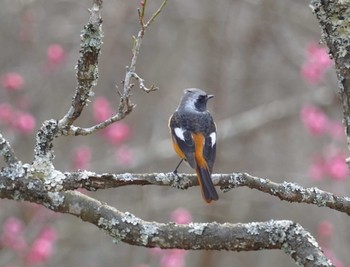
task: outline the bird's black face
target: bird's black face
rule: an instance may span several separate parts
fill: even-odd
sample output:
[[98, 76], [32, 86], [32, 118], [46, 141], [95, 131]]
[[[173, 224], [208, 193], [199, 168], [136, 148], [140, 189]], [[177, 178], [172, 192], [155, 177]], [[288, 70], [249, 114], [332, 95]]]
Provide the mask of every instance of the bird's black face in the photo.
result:
[[206, 95], [199, 95], [197, 99], [198, 102], [202, 104], [203, 102], [203, 104], [207, 102], [207, 98]]
[[201, 94], [197, 94], [193, 96], [196, 100], [195, 101], [195, 108], [199, 111], [205, 111], [206, 109], [207, 102], [211, 97], [212, 99], [213, 95]]

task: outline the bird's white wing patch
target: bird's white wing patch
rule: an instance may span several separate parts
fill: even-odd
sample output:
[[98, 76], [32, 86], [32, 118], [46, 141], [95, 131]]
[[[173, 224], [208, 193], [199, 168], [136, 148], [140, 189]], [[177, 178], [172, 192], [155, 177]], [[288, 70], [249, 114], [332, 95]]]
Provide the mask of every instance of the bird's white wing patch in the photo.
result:
[[213, 131], [210, 135], [212, 146], [213, 147], [215, 145], [216, 141], [216, 133], [214, 132]]
[[178, 128], [174, 128], [175, 135], [180, 139], [183, 141], [185, 141], [184, 133], [185, 131], [184, 129], [177, 127]]

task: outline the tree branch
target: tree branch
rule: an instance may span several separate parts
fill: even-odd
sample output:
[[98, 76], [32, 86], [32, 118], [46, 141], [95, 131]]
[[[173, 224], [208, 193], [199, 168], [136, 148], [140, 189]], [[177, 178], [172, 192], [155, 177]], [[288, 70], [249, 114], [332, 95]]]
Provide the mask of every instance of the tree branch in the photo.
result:
[[[350, 151], [350, 63], [350, 27], [349, 23], [350, 17], [350, 5], [349, 1], [321, 0], [312, 0], [310, 6], [312, 9], [318, 20], [322, 30], [322, 37], [329, 49], [331, 57], [335, 60], [335, 67], [339, 83], [339, 94], [341, 99], [343, 110], [343, 114], [344, 118], [343, 121], [347, 138], [348, 148]], [[347, 159], [349, 165], [349, 158], [348, 160]]]
[[[124, 118], [131, 112], [135, 105], [131, 103], [130, 99], [132, 84], [131, 79], [134, 78], [139, 81], [141, 87], [144, 91], [149, 92], [158, 89], [152, 85], [150, 89], [144, 87], [144, 80], [135, 73], [137, 60], [140, 50], [145, 30], [148, 26], [162, 10], [167, 1], [165, 0], [160, 7], [147, 23], [146, 27], [142, 26], [135, 41], [132, 53], [131, 65], [127, 69], [124, 81], [124, 86], [123, 93], [120, 93], [120, 100], [117, 114], [98, 124], [88, 128], [77, 127], [73, 125], [74, 121], [80, 116], [83, 109], [89, 101], [89, 97], [93, 95], [92, 88], [97, 84], [98, 76], [98, 59], [103, 41], [102, 21], [101, 12], [103, 0], [93, 0], [93, 5], [90, 10], [90, 17], [81, 34], [81, 41], [80, 56], [76, 68], [78, 85], [70, 108], [65, 116], [60, 121], [50, 120], [45, 121], [42, 126], [37, 135], [34, 159], [34, 165], [42, 172], [48, 174], [47, 170], [53, 169], [52, 162], [53, 157], [52, 144], [53, 140], [61, 135], [88, 135], [96, 131], [104, 128], [111, 124]], [[143, 8], [144, 11], [146, 5]]]
[[[284, 201], [311, 204], [321, 207], [327, 207], [350, 215], [350, 198], [346, 197], [341, 197], [336, 195], [319, 189], [315, 187], [309, 188], [305, 188], [293, 183], [286, 182], [280, 183], [273, 182], [268, 179], [259, 177], [255, 177], [246, 173], [234, 173], [230, 174], [213, 174], [212, 177], [214, 185], [220, 186], [223, 192], [227, 192], [236, 187], [246, 187], [260, 191], [275, 196]], [[186, 189], [193, 186], [198, 186], [197, 176], [192, 174], [181, 174], [175, 175], [171, 173], [133, 174], [129, 173], [121, 174], [98, 174], [85, 171], [86, 172], [65, 173], [66, 178], [60, 185], [67, 190], [82, 188], [94, 191], [99, 189], [103, 189], [131, 185], [147, 185], [170, 186], [181, 189]]]
[[102, 20], [100, 12], [102, 5], [102, 0], [93, 0], [93, 5], [90, 10], [90, 17], [88, 22], [81, 33], [81, 38], [80, 57], [76, 66], [77, 72], [76, 73], [78, 84], [71, 106], [67, 113], [61, 120], [57, 121], [52, 119], [44, 122], [37, 134], [33, 166], [34, 165], [43, 172], [47, 172], [54, 167], [51, 162], [54, 156], [52, 151], [53, 145], [52, 143], [54, 139], [62, 135], [66, 135], [71, 134], [70, 128], [74, 121], [79, 117], [89, 98], [92, 94], [92, 87], [96, 85], [98, 77], [98, 58], [100, 53], [102, 42], [103, 33], [102, 30]]
[[[69, 122], [63, 132], [66, 135], [88, 135], [106, 127], [115, 122], [123, 119], [132, 111], [135, 105], [131, 103], [130, 97], [131, 95], [131, 88], [133, 87], [132, 78], [135, 78], [139, 83], [141, 89], [148, 93], [159, 89], [153, 85], [148, 89], [144, 84], [144, 80], [140, 76], [136, 74], [136, 65], [142, 42], [145, 30], [150, 24], [159, 14], [161, 12], [167, 1], [165, 0], [160, 7], [147, 23], [147, 25], [141, 24], [141, 28], [136, 38], [134, 38], [134, 42], [132, 52], [131, 64], [128, 66], [123, 83], [123, 93], [119, 92], [120, 98], [117, 114], [98, 124], [87, 128], [78, 127]], [[94, 31], [92, 32], [97, 38], [97, 42], [93, 42], [94, 47], [93, 51], [97, 51], [94, 54], [96, 61], [93, 69], [87, 69], [88, 73], [83, 72], [83, 77], [87, 76], [90, 77], [87, 81], [91, 81], [91, 86], [81, 86], [86, 81], [80, 79], [79, 71], [82, 67], [79, 63], [83, 62], [83, 67], [86, 56], [83, 52], [77, 66], [78, 72], [78, 88], [72, 106], [67, 114], [59, 123], [60, 126], [65, 124], [67, 121], [71, 122], [75, 121], [69, 118], [73, 116], [69, 114], [75, 114], [79, 117], [83, 107], [87, 104], [85, 103], [92, 94], [91, 87], [97, 83], [98, 74], [97, 61], [102, 43], [103, 32], [102, 31], [102, 20], [100, 15], [100, 11], [102, 2], [101, 0], [100, 4], [94, 4], [89, 22], [93, 27]], [[81, 51], [85, 51], [85, 44], [91, 44], [89, 35], [86, 36], [82, 34]], [[144, 14], [146, 6], [146, 2], [145, 2], [142, 13], [139, 12], [139, 19], [141, 20], [140, 14]], [[85, 30], [89, 28], [89, 24], [84, 27]], [[89, 46], [87, 46], [87, 52], [90, 52]], [[78, 97], [82, 94], [83, 92], [83, 97]], [[81, 87], [85, 90], [80, 90], [80, 86]], [[75, 101], [76, 98], [79, 101]]]
[[30, 201], [44, 206], [54, 211], [73, 215], [97, 226], [117, 241], [121, 241], [133, 245], [148, 247], [159, 247], [164, 249], [177, 248], [182, 249], [248, 251], [266, 249], [280, 249], [292, 257], [298, 265], [309, 266], [333, 266], [325, 257], [314, 238], [298, 224], [288, 221], [279, 221], [257, 222], [245, 224], [214, 223], [191, 223], [187, 225], [180, 225], [173, 223], [160, 223], [144, 221], [128, 212], [124, 213], [99, 201], [77, 192], [70, 191], [62, 192], [47, 192], [47, 184], [38, 179], [16, 179], [9, 184], [7, 178], [0, 176], [1, 183], [0, 190], [0, 197], [5, 198]]
[[[29, 165], [24, 165], [28, 182], [35, 183], [38, 178], [43, 179], [44, 174], [45, 190], [52, 192], [75, 190], [81, 188], [91, 191], [133, 185], [146, 185], [169, 186], [180, 189], [186, 189], [193, 186], [198, 186], [197, 176], [193, 174], [181, 174], [175, 175], [172, 173], [131, 174], [132, 173], [116, 174], [99, 174], [87, 171], [77, 172], [67, 172], [63, 173], [57, 170], [52, 170], [49, 174], [40, 172]], [[350, 215], [350, 197], [342, 197], [319, 189], [315, 187], [309, 188], [302, 187], [295, 183], [284, 182], [280, 183], [273, 182], [268, 179], [259, 177], [255, 177], [246, 173], [233, 173], [231, 174], [213, 174], [212, 177], [214, 185], [219, 186], [223, 192], [227, 192], [236, 187], [246, 187], [260, 191], [277, 197], [281, 200], [296, 203], [302, 203], [315, 205], [319, 207], [326, 207]], [[13, 182], [4, 176], [0, 178], [0, 187], [9, 188]], [[22, 178], [22, 166], [18, 166], [17, 170], [12, 172], [15, 174], [20, 174], [20, 177], [13, 177], [12, 180]]]
[[76, 68], [76, 75], [78, 84], [76, 90], [75, 95], [73, 98], [71, 107], [67, 113], [59, 122], [59, 127], [65, 130], [65, 132], [69, 132], [69, 128], [80, 115], [87, 103], [89, 98], [92, 94], [92, 88], [97, 84], [98, 76], [98, 61], [103, 41], [102, 20], [100, 12], [102, 8], [102, 0], [93, 0], [93, 6], [90, 10], [90, 17], [88, 22], [84, 27], [81, 33], [80, 56]]
[[13, 165], [19, 162], [19, 161], [14, 152], [12, 148], [6, 139], [0, 133], [0, 155], [4, 157], [4, 159], [5, 163], [9, 165]]

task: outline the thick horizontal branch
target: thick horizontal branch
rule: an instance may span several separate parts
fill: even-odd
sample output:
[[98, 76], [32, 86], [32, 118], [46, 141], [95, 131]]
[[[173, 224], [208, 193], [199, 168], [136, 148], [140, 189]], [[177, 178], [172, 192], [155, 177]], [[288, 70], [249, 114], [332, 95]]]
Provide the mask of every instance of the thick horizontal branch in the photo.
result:
[[[89, 221], [105, 231], [117, 241], [121, 241], [133, 245], [148, 247], [159, 247], [165, 249], [175, 248], [191, 250], [214, 250], [247, 251], [266, 249], [280, 249], [291, 256], [299, 265], [306, 266], [332, 266], [332, 264], [326, 259], [314, 238], [299, 225], [289, 221], [272, 221], [257, 223], [240, 224], [197, 223], [192, 223], [188, 225], [180, 225], [173, 223], [160, 223], [144, 221], [127, 212], [123, 213], [88, 197], [81, 197], [80, 194], [72, 193], [65, 193], [64, 199], [58, 209], [60, 211], [66, 211], [86, 221]], [[70, 203], [76, 203], [73, 210]]]
[[165, 249], [175, 248], [191, 250], [215, 250], [248, 251], [266, 249], [280, 249], [292, 257], [298, 265], [309, 266], [333, 266], [325, 257], [314, 238], [299, 225], [289, 221], [279, 221], [257, 222], [245, 224], [231, 224], [227, 223], [221, 224], [215, 222], [209, 223], [191, 223], [187, 225], [180, 225], [173, 223], [161, 223], [144, 221], [128, 212], [124, 213], [99, 201], [77, 192], [72, 191], [60, 192], [47, 192], [48, 183], [40, 179], [33, 179], [22, 177], [12, 180], [0, 175], [0, 197], [19, 200], [24, 200], [37, 203], [57, 212], [71, 214], [97, 226], [117, 241], [121, 241], [132, 245], [148, 247], [159, 247]]
[[[71, 190], [82, 188], [93, 191], [130, 185], [147, 185], [170, 186], [182, 189], [186, 189], [192, 186], [198, 186], [197, 175], [189, 174], [178, 174], [177, 176], [172, 173], [130, 174], [132, 173], [116, 174], [99, 174], [87, 171], [62, 173], [58, 171], [54, 171], [51, 175], [46, 177], [44, 181], [46, 190], [53, 192]], [[217, 186], [219, 186], [224, 193], [236, 187], [248, 187], [275, 196], [284, 201], [312, 204], [322, 207], [327, 207], [350, 215], [350, 198], [338, 196], [314, 187], [310, 188], [305, 188], [293, 183], [286, 182], [280, 183], [273, 182], [268, 179], [253, 176], [246, 173], [234, 173], [230, 174], [212, 174], [213, 183]], [[25, 171], [28, 177], [27, 181], [35, 182], [38, 180], [30, 177], [40, 177], [41, 173], [31, 173], [30, 167], [27, 167]], [[11, 186], [11, 182], [5, 177], [0, 177], [0, 185], [6, 188]], [[22, 173], [19, 169], [16, 173]]]
[[[302, 187], [297, 184], [288, 182], [278, 183], [273, 182], [268, 179], [253, 176], [246, 173], [234, 173], [230, 174], [212, 174], [213, 183], [218, 186], [225, 192], [237, 187], [248, 187], [275, 196], [284, 201], [312, 204], [322, 207], [327, 207], [350, 215], [350, 198], [337, 196], [336, 195], [319, 189], [315, 187], [309, 188]], [[178, 174], [178, 177], [172, 173], [133, 174], [129, 173], [121, 174], [98, 174], [84, 171], [86, 172], [65, 173], [66, 178], [62, 186], [67, 189], [76, 189], [81, 187], [90, 190], [94, 190], [131, 185], [149, 185], [172, 186], [178, 188], [185, 189], [189, 187], [198, 185], [197, 176], [192, 174]]]

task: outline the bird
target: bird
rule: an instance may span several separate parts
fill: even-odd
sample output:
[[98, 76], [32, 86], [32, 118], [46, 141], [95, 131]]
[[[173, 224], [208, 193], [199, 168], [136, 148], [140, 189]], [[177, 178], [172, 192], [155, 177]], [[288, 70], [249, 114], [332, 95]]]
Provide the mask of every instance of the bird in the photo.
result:
[[203, 90], [196, 88], [184, 89], [184, 94], [181, 99], [179, 105], [175, 111], [170, 117], [168, 126], [170, 127], [171, 138], [174, 150], [181, 159], [174, 172], [177, 176], [177, 170], [183, 161], [187, 162], [196, 172], [198, 181], [200, 186], [203, 199], [208, 203], [218, 200], [218, 195], [211, 178], [212, 171], [216, 156], [216, 125], [211, 115], [207, 109], [207, 101], [215, 96], [209, 95]]

